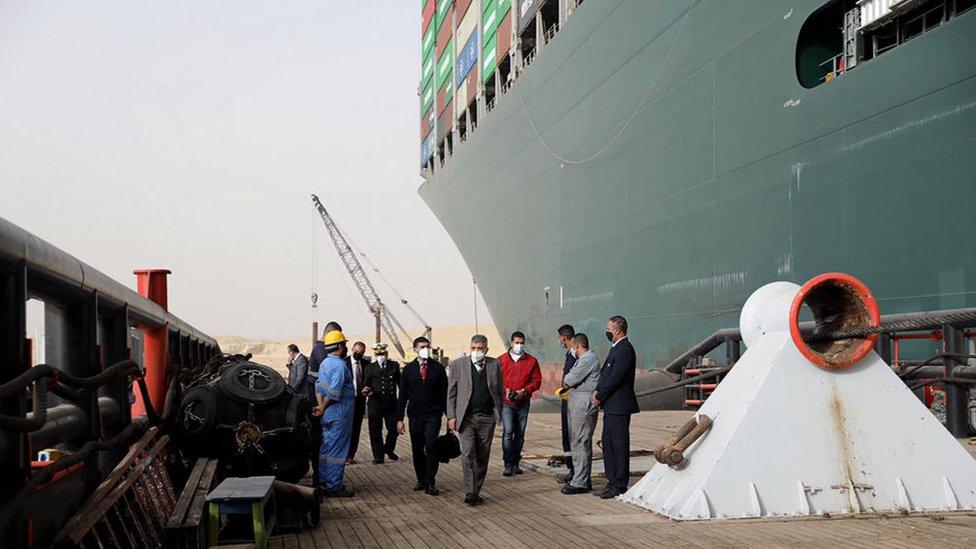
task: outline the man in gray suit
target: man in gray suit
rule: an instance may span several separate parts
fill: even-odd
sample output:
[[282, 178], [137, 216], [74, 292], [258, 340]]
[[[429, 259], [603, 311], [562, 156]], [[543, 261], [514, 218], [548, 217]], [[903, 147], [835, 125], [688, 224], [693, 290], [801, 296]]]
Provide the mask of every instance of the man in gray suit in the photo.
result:
[[574, 335], [570, 342], [571, 353], [578, 358], [564, 378], [564, 390], [569, 390], [568, 407], [572, 457], [575, 467], [573, 479], [560, 490], [564, 494], [579, 494], [591, 491], [592, 436], [597, 422], [598, 408], [592, 403], [591, 398], [599, 382], [601, 365], [594, 352], [590, 350], [587, 335], [579, 333]]
[[457, 359], [450, 364], [447, 405], [448, 429], [457, 431], [460, 439], [465, 490], [465, 503], [472, 506], [484, 503], [480, 493], [487, 472], [495, 425], [501, 421], [502, 391], [502, 378], [501, 367], [496, 359], [487, 357], [487, 337], [479, 334], [471, 338], [471, 356]]
[[288, 373], [287, 384], [299, 394], [303, 395], [307, 392], [305, 387], [307, 383], [308, 361], [307, 357], [300, 352], [296, 344], [290, 344], [288, 347], [288, 353], [289, 361], [287, 365]]

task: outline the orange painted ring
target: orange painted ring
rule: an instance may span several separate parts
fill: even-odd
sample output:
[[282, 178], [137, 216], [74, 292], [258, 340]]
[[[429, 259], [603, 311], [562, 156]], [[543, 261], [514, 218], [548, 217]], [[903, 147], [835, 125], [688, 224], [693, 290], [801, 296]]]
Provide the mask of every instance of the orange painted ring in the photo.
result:
[[801, 336], [799, 325], [799, 316], [803, 304], [811, 292], [825, 285], [831, 284], [845, 287], [853, 291], [865, 307], [870, 318], [870, 327], [877, 326], [880, 322], [880, 314], [877, 302], [869, 288], [858, 279], [845, 273], [834, 272], [819, 275], [811, 279], [802, 286], [793, 299], [790, 310], [790, 334], [794, 343], [804, 357], [819, 367], [830, 370], [845, 369], [849, 368], [865, 357], [873, 348], [878, 338], [877, 334], [870, 335], [858, 344], [852, 355], [846, 360], [840, 363], [827, 362], [822, 355], [811, 349]]

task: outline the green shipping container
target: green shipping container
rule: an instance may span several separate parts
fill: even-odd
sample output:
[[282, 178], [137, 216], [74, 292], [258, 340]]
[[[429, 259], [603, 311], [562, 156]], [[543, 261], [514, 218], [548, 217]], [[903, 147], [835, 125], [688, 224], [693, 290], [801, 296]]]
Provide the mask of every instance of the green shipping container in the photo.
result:
[[428, 29], [427, 33], [424, 36], [422, 42], [422, 55], [425, 59], [434, 51], [436, 42], [436, 34], [433, 24]]
[[454, 2], [454, 0], [437, 0], [438, 3], [436, 12], [434, 25], [435, 29], [439, 29], [444, 19], [448, 12], [450, 7]]
[[[446, 87], [445, 94], [445, 104], [451, 100], [453, 96], [454, 86], [452, 85]], [[449, 70], [447, 76], [447, 80], [449, 81], [453, 80], [452, 76], [453, 74], [453, 70]]]
[[492, 77], [497, 64], [497, 35], [492, 35], [487, 41], [482, 53], [482, 81], [485, 82]]
[[422, 96], [422, 116], [426, 116], [432, 105], [436, 96], [432, 80], [428, 81], [423, 88]]
[[453, 38], [445, 48], [437, 66], [437, 76], [436, 80], [437, 84], [437, 89], [440, 89], [448, 79], [452, 72], [454, 61], [454, 57]]
[[495, 33], [500, 19], [497, 15], [497, 0], [485, 0], [485, 5], [483, 5], [481, 18], [482, 36], [485, 42]]

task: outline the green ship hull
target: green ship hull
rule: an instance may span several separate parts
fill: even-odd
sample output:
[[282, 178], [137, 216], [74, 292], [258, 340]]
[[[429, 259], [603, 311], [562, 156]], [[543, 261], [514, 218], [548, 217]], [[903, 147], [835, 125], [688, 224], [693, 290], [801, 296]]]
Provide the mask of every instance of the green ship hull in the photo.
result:
[[596, 350], [605, 353], [604, 325], [609, 315], [625, 315], [642, 369], [659, 367], [718, 328], [737, 326], [740, 307], [753, 290], [773, 280], [802, 282], [821, 272], [844, 271], [864, 280], [875, 293], [884, 313], [976, 306], [976, 10], [969, 11], [819, 86], [807, 89], [797, 77], [797, 43], [804, 24], [824, 1], [698, 1], [689, 13], [686, 1], [591, 0], [583, 3], [495, 105], [418, 191], [452, 237], [475, 278], [500, 333], [523, 330], [543, 363], [562, 364], [555, 329], [566, 322], [600, 341]]

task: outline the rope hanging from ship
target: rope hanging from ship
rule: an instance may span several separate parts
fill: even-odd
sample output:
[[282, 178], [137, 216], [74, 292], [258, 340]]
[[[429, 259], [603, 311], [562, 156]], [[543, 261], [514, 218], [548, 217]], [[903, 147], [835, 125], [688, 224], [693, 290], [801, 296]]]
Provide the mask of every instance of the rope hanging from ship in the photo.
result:
[[576, 165], [585, 164], [598, 158], [608, 151], [619, 139], [632, 123], [643, 108], [651, 92], [654, 88], [663, 70], [669, 63], [678, 42], [684, 31], [687, 22], [697, 1], [693, 0], [689, 5], [683, 16], [679, 27], [664, 59], [655, 73], [649, 85], [645, 90], [638, 104], [626, 119], [624, 123], [610, 140], [596, 152], [587, 157], [579, 159], [566, 158], [558, 153], [545, 139], [529, 112], [527, 104], [519, 86], [514, 86], [529, 124], [544, 149], [552, 156], [563, 164]]

